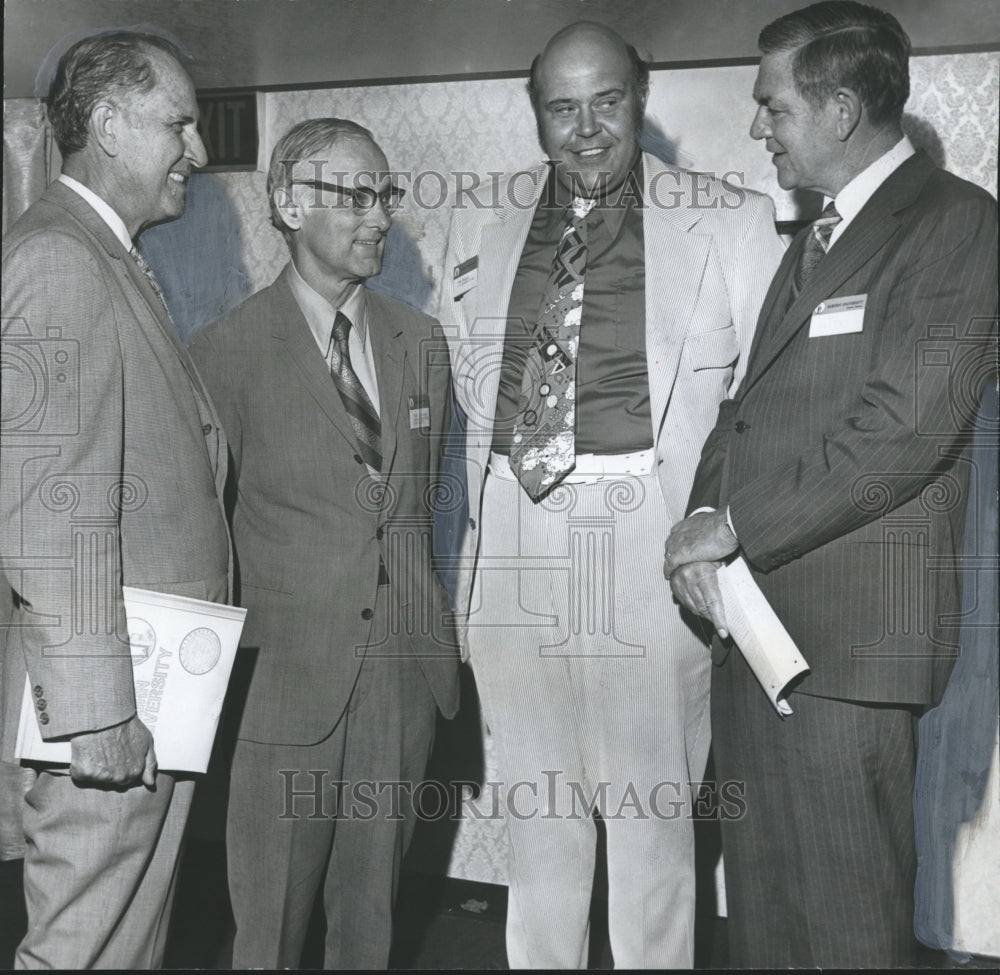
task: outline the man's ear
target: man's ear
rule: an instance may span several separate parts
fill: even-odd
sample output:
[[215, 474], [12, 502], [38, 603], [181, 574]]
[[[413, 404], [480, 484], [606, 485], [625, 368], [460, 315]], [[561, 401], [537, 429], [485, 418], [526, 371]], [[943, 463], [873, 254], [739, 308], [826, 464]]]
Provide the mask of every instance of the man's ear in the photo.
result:
[[839, 140], [843, 142], [854, 132], [862, 118], [863, 112], [863, 104], [855, 89], [843, 86], [836, 89], [831, 97], [832, 107], [836, 114], [836, 129]]
[[114, 157], [118, 155], [120, 127], [124, 124], [124, 119], [120, 108], [108, 101], [101, 101], [93, 106], [88, 123], [88, 137], [109, 156]]
[[272, 192], [272, 200], [282, 220], [288, 229], [294, 231], [301, 228], [304, 215], [304, 207], [301, 201], [297, 200], [291, 186], [279, 186]]

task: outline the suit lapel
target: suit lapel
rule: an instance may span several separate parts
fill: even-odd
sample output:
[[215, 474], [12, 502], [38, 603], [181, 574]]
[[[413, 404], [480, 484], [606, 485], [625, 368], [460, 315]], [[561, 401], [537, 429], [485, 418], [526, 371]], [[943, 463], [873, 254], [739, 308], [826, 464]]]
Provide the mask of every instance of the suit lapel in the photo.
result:
[[61, 182], [55, 181], [44, 194], [79, 221], [106, 251], [114, 273], [123, 283], [122, 292], [130, 307], [136, 321], [141, 324], [152, 320], [159, 332], [174, 349], [181, 364], [207, 412], [217, 421], [207, 393], [189, 355], [179, 339], [165, 307], [145, 276], [106, 222], [80, 195]]
[[[175, 355], [161, 357], [164, 370], [169, 374], [177, 360], [190, 381], [195, 410], [182, 410], [182, 415], [190, 420], [192, 437], [205, 439], [211, 433], [219, 439], [214, 457], [206, 439], [205, 456], [212, 470], [221, 507], [227, 470], [227, 440], [216, 410], [187, 351], [180, 342], [166, 309], [119, 239], [100, 215], [76, 192], [57, 180], [47, 188], [43, 196], [66, 211], [85, 228], [107, 253], [109, 273], [118, 281], [120, 293], [131, 311], [134, 324], [151, 338], [164, 339]], [[163, 341], [150, 341], [150, 348], [158, 355], [163, 348]], [[207, 421], [213, 427], [207, 435], [203, 427]]]
[[[788, 299], [794, 269], [811, 228], [802, 231], [791, 246], [764, 303], [755, 341], [741, 395], [748, 392], [768, 367], [809, 319], [817, 305], [831, 296], [899, 231], [900, 222], [896, 214], [913, 200], [934, 167], [922, 151], [904, 162], [876, 191], [816, 268], [803, 289], [784, 314], [780, 315], [780, 301]], [[765, 326], [771, 321], [778, 322], [772, 329]]]
[[689, 232], [700, 222], [700, 213], [689, 206], [667, 207], [649, 205], [652, 198], [650, 186], [656, 172], [664, 170], [663, 164], [647, 154], [643, 157], [644, 187], [643, 227], [646, 274], [645, 302], [647, 363], [654, 439], [658, 437], [670, 400], [684, 342], [694, 316], [711, 246], [711, 238]]
[[275, 318], [272, 336], [278, 347], [297, 372], [304, 388], [315, 401], [323, 413], [356, 452], [356, 438], [346, 410], [302, 312], [294, 298], [284, 273], [274, 282], [275, 296]]
[[[475, 315], [466, 318], [470, 332], [466, 352], [469, 371], [457, 379], [466, 384], [468, 400], [474, 406], [469, 412], [469, 451], [484, 470], [491, 443], [506, 328], [506, 319], [513, 282], [539, 197], [543, 188], [546, 169], [532, 171], [533, 183], [523, 189], [525, 199], [506, 200], [484, 226], [480, 235], [478, 294], [475, 298]], [[508, 192], [513, 192], [514, 184], [508, 184]]]
[[383, 297], [375, 292], [367, 291], [369, 340], [372, 344], [378, 388], [383, 462], [382, 474], [388, 476], [391, 472], [397, 446], [397, 426], [403, 393], [407, 355], [402, 332], [389, 305]]

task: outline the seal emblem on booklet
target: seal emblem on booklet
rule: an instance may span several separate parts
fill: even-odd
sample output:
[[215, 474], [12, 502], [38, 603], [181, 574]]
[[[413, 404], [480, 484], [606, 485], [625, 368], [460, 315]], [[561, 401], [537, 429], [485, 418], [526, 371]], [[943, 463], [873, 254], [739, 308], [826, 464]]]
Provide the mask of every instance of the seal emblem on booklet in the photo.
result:
[[[137, 714], [153, 735], [158, 767], [170, 771], [206, 772], [246, 613], [243, 608], [125, 586], [123, 592], [131, 648]], [[70, 741], [43, 741], [31, 701], [30, 680], [26, 679], [15, 750], [17, 759], [55, 765], [71, 763]]]

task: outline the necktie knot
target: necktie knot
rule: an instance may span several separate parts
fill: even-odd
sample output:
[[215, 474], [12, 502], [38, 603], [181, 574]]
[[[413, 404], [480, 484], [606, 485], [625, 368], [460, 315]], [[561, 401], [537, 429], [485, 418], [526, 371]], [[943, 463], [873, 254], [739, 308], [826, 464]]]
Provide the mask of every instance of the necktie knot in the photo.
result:
[[826, 254], [830, 244], [830, 240], [834, 230], [842, 219], [832, 199], [824, 208], [820, 216], [811, 225], [804, 241], [799, 261], [795, 268], [793, 279], [793, 296], [797, 296], [801, 291]]
[[334, 323], [332, 335], [334, 341], [339, 351], [343, 354], [344, 349], [348, 347], [349, 335], [352, 324], [349, 318], [338, 310]]
[[574, 222], [582, 221], [590, 212], [593, 208], [596, 202], [593, 198], [574, 197], [570, 205], [570, 210], [573, 215]]
[[836, 209], [834, 201], [832, 199], [824, 208], [819, 218], [813, 224], [813, 233], [823, 246], [824, 252], [828, 249], [831, 236], [837, 225], [841, 222], [842, 218]]

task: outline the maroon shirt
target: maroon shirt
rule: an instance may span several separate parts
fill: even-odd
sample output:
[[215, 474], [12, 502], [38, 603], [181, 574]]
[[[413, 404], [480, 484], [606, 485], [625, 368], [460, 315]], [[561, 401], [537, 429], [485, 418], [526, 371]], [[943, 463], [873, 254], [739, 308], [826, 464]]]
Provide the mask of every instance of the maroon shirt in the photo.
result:
[[[576, 453], [616, 454], [638, 451], [653, 446], [653, 436], [645, 343], [645, 275], [641, 193], [642, 165], [640, 155], [623, 187], [597, 203], [587, 218], [588, 253], [576, 378]], [[511, 290], [495, 421], [493, 450], [508, 455], [526, 357], [558, 242], [569, 219], [566, 211], [572, 195], [555, 178], [553, 169], [536, 210]]]

